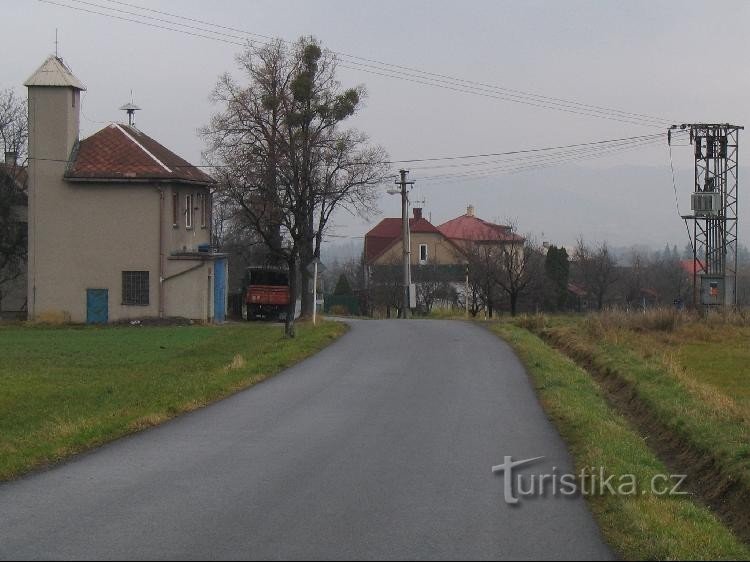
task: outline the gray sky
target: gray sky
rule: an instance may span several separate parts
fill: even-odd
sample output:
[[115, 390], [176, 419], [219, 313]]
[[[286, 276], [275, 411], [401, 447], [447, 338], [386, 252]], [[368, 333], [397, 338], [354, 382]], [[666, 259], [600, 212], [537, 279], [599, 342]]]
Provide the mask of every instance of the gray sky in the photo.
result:
[[[685, 122], [749, 122], [750, 75], [742, 64], [750, 58], [750, 43], [745, 38], [750, 22], [749, 2], [617, 1], [477, 2], [405, 1], [161, 1], [127, 0], [152, 8], [289, 40], [311, 33], [335, 51], [516, 89]], [[0, 0], [5, 19], [0, 86], [22, 90], [21, 84], [54, 49], [55, 27], [59, 30], [60, 54], [88, 88], [82, 101], [82, 135], [91, 134], [110, 121], [124, 118], [117, 108], [134, 92], [135, 102], [143, 108], [136, 121], [140, 128], [195, 164], [199, 162], [203, 145], [196, 132], [214, 110], [207, 98], [220, 73], [235, 70], [233, 57], [240, 47], [81, 12], [32, 0]], [[555, 242], [572, 244], [579, 235], [620, 245], [641, 243], [661, 247], [668, 241], [683, 247], [687, 241], [683, 223], [677, 218], [665, 142], [618, 154], [539, 171], [441, 182], [419, 181], [427, 176], [447, 172], [413, 164], [412, 179], [418, 180], [415, 199], [425, 197], [435, 225], [463, 213], [468, 202], [476, 205], [478, 215], [489, 220], [516, 219], [521, 230]], [[563, 113], [396, 80], [342, 68], [339, 75], [344, 85], [365, 84], [369, 93], [364, 110], [351, 122], [388, 150], [393, 160], [493, 152], [560, 145], [654, 133], [661, 129]], [[690, 149], [674, 148], [683, 213], [688, 211], [692, 182]], [[369, 227], [354, 217], [338, 216], [336, 234], [360, 236]], [[398, 198], [384, 196], [380, 208], [390, 217], [399, 214]], [[750, 140], [743, 136], [740, 162], [746, 162]], [[750, 221], [741, 225], [742, 240], [748, 242]], [[99, 9], [73, 0], [54, 0], [89, 9]], [[750, 209], [741, 195], [742, 214]]]

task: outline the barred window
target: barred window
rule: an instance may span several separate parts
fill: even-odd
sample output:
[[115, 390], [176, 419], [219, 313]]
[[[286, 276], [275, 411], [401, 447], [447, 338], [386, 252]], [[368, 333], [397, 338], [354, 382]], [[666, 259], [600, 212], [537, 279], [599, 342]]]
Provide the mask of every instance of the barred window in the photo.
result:
[[122, 305], [138, 305], [145, 306], [149, 305], [149, 271], [122, 271]]

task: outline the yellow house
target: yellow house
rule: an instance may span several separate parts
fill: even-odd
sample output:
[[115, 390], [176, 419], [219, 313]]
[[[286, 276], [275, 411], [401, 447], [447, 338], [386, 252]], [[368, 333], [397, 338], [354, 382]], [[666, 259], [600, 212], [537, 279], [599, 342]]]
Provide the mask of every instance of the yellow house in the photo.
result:
[[[440, 230], [423, 217], [421, 208], [414, 208], [414, 218], [410, 218], [411, 258], [411, 266], [453, 266], [465, 264], [466, 260], [460, 248], [453, 242], [444, 236]], [[366, 234], [364, 250], [365, 254], [365, 264], [370, 267], [389, 266], [402, 263], [403, 250], [402, 219], [398, 218], [385, 218]]]

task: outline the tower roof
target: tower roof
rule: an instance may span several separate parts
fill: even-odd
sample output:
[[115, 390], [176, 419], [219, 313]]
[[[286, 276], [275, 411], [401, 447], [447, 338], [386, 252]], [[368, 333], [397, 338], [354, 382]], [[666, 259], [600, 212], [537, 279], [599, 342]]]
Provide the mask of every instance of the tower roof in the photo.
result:
[[80, 90], [87, 90], [83, 84], [71, 71], [60, 58], [52, 55], [25, 81], [24, 86], [29, 87], [70, 87]]

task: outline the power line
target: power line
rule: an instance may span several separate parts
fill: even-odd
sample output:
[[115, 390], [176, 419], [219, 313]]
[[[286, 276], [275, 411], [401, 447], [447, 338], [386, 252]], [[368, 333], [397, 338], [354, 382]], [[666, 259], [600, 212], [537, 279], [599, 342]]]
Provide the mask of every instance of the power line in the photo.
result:
[[569, 108], [553, 102], [542, 103], [534, 100], [516, 96], [488, 93], [486, 89], [470, 86], [456, 86], [449, 82], [443, 82], [428, 78], [401, 76], [392, 72], [380, 72], [357, 66], [348, 66], [353, 64], [358, 65], [359, 63], [347, 62], [340, 67], [365, 72], [376, 75], [444, 89], [461, 93], [465, 93], [482, 97], [515, 103], [572, 114], [605, 119], [635, 125], [657, 128], [662, 128], [673, 121], [664, 120], [660, 121], [654, 121], [632, 118], [622, 118], [616, 114], [608, 115], [596, 110], [578, 110]]
[[[51, 0], [38, 0], [46, 3], [138, 24], [139, 24], [207, 39], [215, 40], [244, 47], [248, 44], [201, 34], [206, 33], [240, 39], [236, 36], [199, 27], [186, 25], [161, 18], [157, 18], [106, 6], [84, 0], [71, 0], [78, 3], [139, 17], [146, 17], [153, 21], [143, 21], [120, 16], [113, 14], [69, 5]], [[613, 151], [589, 150], [584, 147], [601, 144], [615, 147], [630, 144], [625, 142], [620, 145], [614, 144], [620, 141], [625, 141], [654, 138], [661, 135], [643, 135], [639, 137], [631, 137], [586, 143], [507, 152], [503, 153], [494, 153], [475, 155], [466, 155], [381, 162], [387, 164], [458, 160], [463, 159], [471, 159], [483, 157], [498, 157], [516, 154], [533, 153], [544, 151], [552, 151], [571, 148], [576, 148], [568, 152], [558, 152], [555, 159], [546, 158], [543, 162], [566, 161], [559, 158], [561, 156], [583, 153], [583, 155], [578, 155], [576, 159], [584, 157], [594, 157], [612, 152]], [[500, 99], [568, 112], [591, 116], [595, 116], [635, 124], [645, 124], [640, 122], [634, 122], [609, 115], [598, 114], [594, 115], [590, 113], [577, 111], [564, 107], [545, 105], [522, 99], [514, 99], [503, 96], [494, 95], [475, 87], [470, 90], [463, 88], [456, 88], [439, 83], [428, 82], [388, 74], [388, 77], [404, 79], [421, 83], [482, 96]], [[104, 0], [111, 3], [134, 7], [141, 10], [170, 16], [185, 20], [197, 22], [220, 28], [233, 29], [245, 34], [258, 36], [271, 40], [272, 38], [206, 22], [173, 14], [114, 0]], [[492, 164], [497, 162], [480, 162], [474, 163], [434, 166], [430, 169], [453, 167], [474, 167]], [[544, 98], [531, 93], [530, 95], [540, 99], [558, 100], [585, 108], [592, 108], [602, 111], [610, 111], [600, 106], [588, 106], [567, 100], [560, 100], [560, 98]], [[203, 33], [196, 33], [152, 23], [154, 21], [162, 22], [189, 28]], [[477, 84], [482, 87], [511, 91], [509, 89], [481, 84], [481, 83], [446, 77], [447, 79], [473, 84]], [[369, 59], [333, 52], [338, 55], [374, 62], [383, 65], [388, 64]], [[507, 165], [500, 168], [490, 168], [477, 170], [468, 173], [474, 175], [496, 169], [507, 169]], [[635, 114], [618, 110], [612, 110], [618, 114], [635, 116], [640, 119], [642, 114]], [[414, 69], [409, 69], [424, 74], [439, 76], [445, 76]], [[218, 168], [222, 166], [209, 165], [207, 166], [193, 166], [200, 168]], [[395, 67], [408, 69], [408, 67], [398, 67], [398, 65], [389, 65]], [[522, 160], [527, 158], [523, 157], [510, 160]], [[429, 176], [436, 179], [442, 176]], [[362, 63], [352, 63], [356, 65], [362, 65]], [[650, 115], [643, 118], [651, 119]], [[371, 71], [368, 69], [360, 69], [364, 71]], [[516, 169], [522, 170], [523, 166]], [[521, 93], [527, 95], [526, 91]]]
[[[583, 151], [568, 151], [558, 152], [541, 155], [535, 161], [544, 163], [544, 162], [564, 160], [582, 159], [583, 157], [590, 156], [594, 157], [604, 155], [615, 153], [621, 150], [654, 144], [661, 139], [655, 138], [650, 140], [639, 142], [621, 143], [615, 146], [607, 146], [595, 148]], [[526, 165], [530, 162], [524, 161], [517, 164], [509, 164], [515, 159], [497, 162], [503, 164], [501, 167], [495, 167], [473, 170], [462, 173], [458, 171], [446, 175], [453, 177], [459, 175], [478, 173], [499, 169], [513, 168]], [[447, 177], [445, 175], [429, 177]]]
[[693, 237], [688, 224], [688, 219], [684, 218], [681, 212], [675, 172], [673, 161], [672, 146], [671, 142], [668, 142], [668, 148], [672, 182], [674, 193], [677, 213], [681, 220], [684, 220], [686, 230], [690, 243], [692, 249], [694, 246]]
[[[345, 60], [341, 67], [387, 77], [468, 94], [585, 116], [602, 118], [642, 126], [660, 126], [672, 122], [661, 118], [562, 99], [482, 83], [374, 60], [338, 52], [330, 51], [335, 55], [352, 60]], [[84, 0], [70, 0], [77, 3], [151, 20], [145, 21], [49, 0], [39, 0], [40, 2], [147, 26], [245, 47], [248, 43], [235, 41], [243, 38], [232, 34], [120, 9]], [[267, 45], [273, 38], [263, 35], [166, 12], [114, 0], [104, 0], [112, 3], [214, 27], [229, 30], [265, 39], [260, 44]], [[195, 31], [188, 31], [153, 23], [153, 21], [184, 27]], [[408, 72], [419, 74], [416, 77]]]
[[[575, 153], [575, 151], [567, 151], [566, 149], [573, 149], [582, 150], [590, 146], [592, 152], [597, 152], [596, 147], [610, 148], [643, 142], [648, 143], [659, 138], [662, 134], [645, 135], [564, 145], [516, 150], [503, 152], [487, 153], [467, 155], [453, 155], [438, 157], [416, 158], [401, 160], [386, 160], [371, 163], [378, 164], [396, 164], [464, 160], [477, 158], [511, 156], [526, 154], [528, 158], [543, 152], [552, 152], [549, 156], [558, 156], [562, 154]], [[172, 164], [170, 168], [193, 168], [214, 169], [231, 168], [233, 165], [212, 164], [198, 165], [184, 164], [186, 165]], [[69, 160], [61, 159], [35, 158], [35, 160], [67, 163]], [[474, 163], [478, 166], [487, 164], [487, 162]], [[124, 165], [126, 162], [115, 163], [111, 165]], [[367, 163], [365, 162], [353, 162], [354, 165]], [[565, 150], [565, 152], [556, 152], [552, 151]], [[419, 169], [433, 169], [431, 168], [415, 168]], [[395, 176], [385, 176], [389, 178]]]
[[625, 147], [619, 147], [612, 149], [602, 150], [573, 157], [561, 157], [553, 155], [534, 163], [528, 163], [520, 165], [500, 166], [499, 167], [453, 174], [433, 176], [427, 176], [423, 178], [418, 178], [418, 182], [441, 183], [451, 182], [460, 179], [480, 179], [494, 176], [502, 174], [510, 174], [540, 169], [558, 165], [563, 165], [571, 162], [600, 157], [622, 152], [635, 150], [660, 141], [656, 138], [655, 140], [629, 146]]
[[[524, 91], [476, 81], [463, 79], [448, 75], [423, 70], [414, 67], [404, 66], [349, 54], [339, 51], [330, 50], [337, 56], [363, 62], [357, 64], [369, 63], [363, 65], [375, 68], [384, 67], [388, 69], [397, 69], [432, 77], [495, 90], [517, 95], [582, 107], [609, 113], [615, 113], [633, 118], [642, 118], [650, 122], [673, 123], [674, 121], [639, 113], [630, 112], [596, 105], [588, 104], [562, 98], [551, 97]], [[109, 3], [125, 6], [148, 12], [154, 13], [213, 27], [273, 41], [273, 37], [241, 29], [214, 23], [169, 12], [157, 10], [118, 0], [103, 0]], [[292, 42], [281, 39], [286, 43]], [[81, 2], [83, 0], [72, 0]]]
[[507, 161], [520, 160], [537, 157], [540, 152], [552, 152], [557, 154], [568, 153], [611, 147], [643, 142], [662, 137], [661, 133], [644, 136], [632, 137], [559, 146], [553, 147], [534, 149], [510, 151], [503, 153], [425, 159], [419, 160], [412, 160], [412, 162], [435, 162], [446, 161], [450, 162], [458, 160], [457, 164], [443, 164], [427, 167], [414, 167], [410, 170], [437, 169], [456, 167], [467, 167], [498, 163], [497, 159], [465, 163], [464, 159], [469, 159], [489, 157], [489, 158], [522, 155], [517, 158], [508, 158], [503, 160]]

